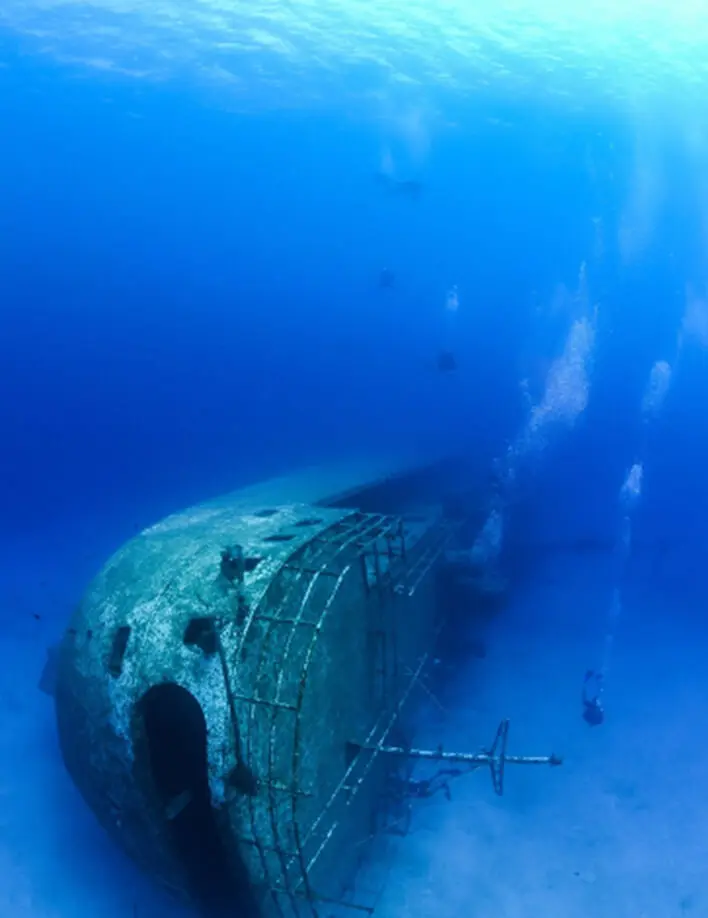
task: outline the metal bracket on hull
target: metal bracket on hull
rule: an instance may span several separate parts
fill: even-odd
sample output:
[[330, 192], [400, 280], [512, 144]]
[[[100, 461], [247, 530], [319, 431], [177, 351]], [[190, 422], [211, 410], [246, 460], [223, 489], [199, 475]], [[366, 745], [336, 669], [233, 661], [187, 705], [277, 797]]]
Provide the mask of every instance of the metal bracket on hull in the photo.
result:
[[553, 767], [562, 765], [562, 757], [555, 754], [540, 756], [509, 755], [507, 750], [510, 719], [504, 719], [499, 724], [492, 744], [485, 750], [475, 753], [445, 751], [442, 746], [432, 750], [383, 745], [365, 745], [349, 743], [350, 752], [370, 751], [385, 755], [449, 763], [460, 763], [469, 766], [469, 771], [487, 765], [489, 768], [493, 787], [496, 794], [501, 796], [504, 790], [505, 768], [507, 764], [518, 765], [545, 765]]

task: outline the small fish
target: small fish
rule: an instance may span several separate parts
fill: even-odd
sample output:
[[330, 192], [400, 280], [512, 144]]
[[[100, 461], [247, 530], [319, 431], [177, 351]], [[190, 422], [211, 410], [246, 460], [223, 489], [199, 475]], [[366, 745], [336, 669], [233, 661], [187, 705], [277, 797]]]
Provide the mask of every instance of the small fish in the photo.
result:
[[444, 373], [454, 372], [457, 368], [457, 361], [455, 356], [451, 351], [443, 350], [438, 354], [437, 363], [437, 368], [439, 372]]
[[389, 268], [385, 268], [380, 272], [379, 279], [379, 286], [382, 288], [386, 288], [388, 289], [393, 288], [395, 278], [393, 273]]
[[382, 172], [375, 173], [375, 180], [390, 193], [408, 197], [412, 199], [418, 199], [422, 191], [423, 186], [421, 182], [412, 179], [406, 180], [401, 180], [393, 178], [392, 176]]
[[394, 191], [400, 194], [416, 199], [420, 196], [423, 187], [421, 182], [414, 180], [399, 181], [394, 182]]
[[180, 815], [192, 801], [193, 797], [191, 791], [186, 789], [171, 799], [167, 804], [165, 808], [165, 816], [168, 821], [172, 821]]

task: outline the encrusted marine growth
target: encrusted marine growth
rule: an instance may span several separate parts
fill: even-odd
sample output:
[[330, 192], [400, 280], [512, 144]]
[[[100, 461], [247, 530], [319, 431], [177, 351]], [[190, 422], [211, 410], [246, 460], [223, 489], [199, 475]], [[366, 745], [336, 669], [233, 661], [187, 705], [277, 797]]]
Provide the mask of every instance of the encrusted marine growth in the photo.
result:
[[379, 513], [316, 503], [257, 503], [234, 496], [180, 513], [143, 532], [117, 552], [91, 585], [64, 638], [59, 656], [56, 702], [62, 752], [71, 775], [102, 823], [135, 860], [173, 889], [217, 914], [292, 916], [318, 914], [318, 903], [339, 901], [381, 819], [381, 799], [392, 766], [380, 750], [408, 743], [409, 700], [439, 628], [435, 575], [455, 528], [434, 505], [411, 514], [407, 495], [401, 513]]

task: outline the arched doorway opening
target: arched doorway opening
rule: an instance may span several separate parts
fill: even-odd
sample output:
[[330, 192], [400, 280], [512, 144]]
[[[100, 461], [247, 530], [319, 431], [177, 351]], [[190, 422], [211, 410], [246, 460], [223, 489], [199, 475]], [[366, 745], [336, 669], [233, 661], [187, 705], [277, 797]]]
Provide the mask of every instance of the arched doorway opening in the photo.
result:
[[228, 857], [219, 833], [208, 781], [207, 726], [202, 708], [191, 693], [174, 683], [163, 683], [150, 688], [140, 701], [139, 708], [144, 726], [153, 785], [161, 801], [170, 839], [193, 895], [206, 915], [216, 918], [255, 918], [257, 911], [244, 864], [234, 866], [232, 857]]

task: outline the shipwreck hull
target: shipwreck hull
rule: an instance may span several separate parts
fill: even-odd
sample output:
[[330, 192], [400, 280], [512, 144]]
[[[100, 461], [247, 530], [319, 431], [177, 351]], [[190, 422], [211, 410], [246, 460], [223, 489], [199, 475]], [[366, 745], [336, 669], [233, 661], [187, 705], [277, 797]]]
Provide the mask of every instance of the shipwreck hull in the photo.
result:
[[342, 901], [371, 840], [387, 823], [387, 787], [394, 765], [379, 752], [383, 746], [411, 743], [417, 680], [430, 655], [442, 623], [436, 583], [444, 556], [461, 523], [445, 514], [441, 488], [446, 472], [416, 470], [393, 477], [307, 487], [281, 479], [277, 487], [251, 489], [173, 516], [146, 531], [119, 550], [93, 582], [65, 634], [59, 655], [56, 702], [61, 749], [70, 774], [103, 825], [140, 865], [179, 895], [197, 902], [208, 914], [255, 916], [327, 915]]

